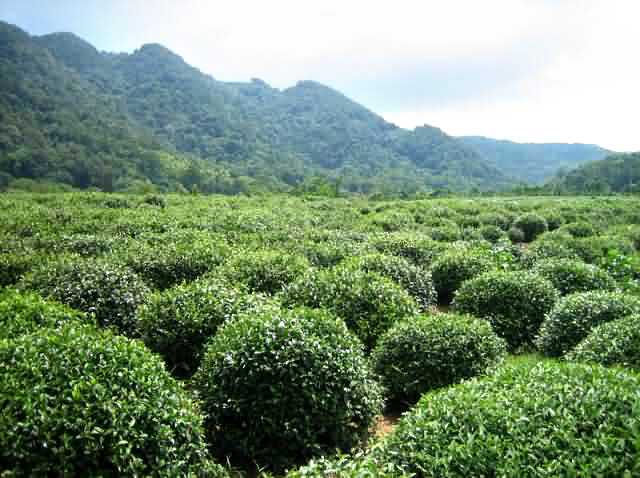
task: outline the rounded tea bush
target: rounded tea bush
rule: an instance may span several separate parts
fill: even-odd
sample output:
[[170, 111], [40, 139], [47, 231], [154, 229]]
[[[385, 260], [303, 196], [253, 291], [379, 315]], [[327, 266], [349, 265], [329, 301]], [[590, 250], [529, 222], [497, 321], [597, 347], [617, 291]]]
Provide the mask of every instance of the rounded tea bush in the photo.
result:
[[57, 330], [44, 329], [39, 333], [24, 335], [11, 340], [0, 340], [0, 468], [10, 476], [153, 476], [157, 477], [192, 476], [223, 476], [209, 459], [199, 410], [176, 381], [170, 377], [160, 359], [149, 351], [142, 343], [87, 326], [68, 325]]
[[198, 368], [206, 343], [216, 332], [219, 326], [226, 321], [232, 320], [244, 313], [250, 313], [270, 307], [277, 308], [275, 304], [264, 297], [249, 294], [244, 290], [230, 285], [220, 279], [205, 277], [189, 283], [182, 284], [152, 295], [147, 303], [140, 307], [137, 314], [139, 333], [142, 339], [149, 348], [162, 356], [169, 370], [176, 376], [182, 378], [190, 377]]
[[375, 371], [379, 375], [391, 398], [412, 404], [416, 402], [423, 393], [432, 389], [450, 385], [467, 378], [485, 373], [487, 369], [502, 360], [506, 351], [506, 343], [497, 336], [487, 321], [469, 316], [453, 314], [438, 314], [431, 316], [424, 316], [401, 322], [396, 324], [382, 336], [372, 354], [372, 361]]
[[573, 294], [562, 298], [549, 313], [541, 327], [536, 342], [537, 348], [546, 355], [554, 357], [562, 356], [573, 348], [590, 333], [595, 326], [631, 315], [640, 312], [640, 298], [619, 292], [592, 291]]
[[52, 298], [75, 309], [95, 315], [97, 322], [102, 326], [114, 326], [121, 334], [133, 336], [136, 332], [135, 315], [137, 307], [146, 301], [150, 291], [141, 279], [132, 271], [126, 267], [108, 262], [74, 258], [64, 258], [55, 262], [43, 264], [26, 275], [19, 284], [20, 290], [32, 290], [47, 298]]
[[414, 297], [422, 309], [426, 309], [436, 303], [437, 296], [430, 271], [424, 269], [411, 263], [410, 261], [404, 258], [396, 256], [390, 256], [382, 254], [368, 254], [351, 260], [346, 265], [368, 272], [375, 272], [382, 276], [392, 280], [401, 286], [413, 297]]
[[211, 270], [221, 263], [228, 253], [226, 244], [217, 243], [209, 240], [204, 240], [196, 236], [194, 242], [171, 242], [154, 245], [134, 244], [124, 252], [124, 256], [119, 260], [134, 271], [154, 289], [163, 290], [184, 281], [192, 281]]
[[525, 234], [524, 233], [520, 228], [514, 227], [510, 227], [507, 232], [507, 236], [510, 241], [515, 244], [516, 243], [520, 243], [524, 242], [525, 238]]
[[594, 290], [599, 290], [610, 291], [615, 289], [616, 283], [612, 276], [605, 271], [593, 265], [587, 264], [581, 261], [569, 259], [552, 259], [539, 262], [534, 266], [533, 271], [548, 279], [560, 293], [562, 295], [567, 295], [578, 292], [584, 292]]
[[[640, 439], [638, 396], [640, 378], [634, 374], [597, 366], [569, 363], [544, 362], [534, 367], [507, 368], [488, 378], [472, 379], [460, 385], [425, 395], [412, 411], [404, 415], [394, 432], [355, 466], [342, 465], [343, 470], [393, 470], [388, 476], [455, 477], [508, 476], [525, 476], [535, 478], [567, 476], [611, 477], [634, 476], [638, 471], [637, 444]], [[375, 475], [345, 473], [338, 476], [371, 476]]]
[[346, 451], [361, 442], [374, 418], [381, 410], [381, 391], [365, 358], [361, 343], [348, 331], [343, 321], [332, 316], [325, 311], [306, 309], [241, 317], [224, 325], [210, 342], [200, 368], [192, 381], [202, 401], [213, 448], [230, 458], [232, 463], [251, 462], [277, 470], [301, 463], [310, 458], [339, 450]]
[[527, 213], [516, 218], [513, 223], [513, 227], [521, 230], [524, 235], [524, 242], [532, 242], [538, 236], [549, 229], [545, 219], [537, 214], [533, 213]]
[[439, 301], [447, 303], [451, 301], [454, 293], [461, 285], [465, 281], [495, 268], [493, 261], [486, 255], [470, 250], [454, 250], [444, 254], [433, 263], [431, 268], [431, 272], [436, 290], [438, 294]]
[[311, 268], [310, 262], [302, 255], [288, 254], [273, 250], [248, 251], [243, 250], [230, 257], [216, 272], [224, 277], [231, 283], [238, 283], [246, 285], [251, 292], [259, 292], [274, 294], [280, 291], [283, 286], [295, 280]]
[[34, 332], [42, 328], [58, 328], [70, 323], [78, 324], [89, 321], [84, 314], [69, 307], [52, 301], [46, 301], [37, 294], [30, 292], [21, 292], [14, 290], [6, 289], [0, 291], [0, 338], [11, 338]]
[[470, 314], [488, 320], [498, 336], [504, 338], [512, 350], [531, 341], [535, 336], [547, 312], [549, 312], [559, 298], [559, 294], [550, 282], [539, 275], [528, 271], [517, 271], [505, 272], [498, 271], [487, 273], [465, 282], [457, 292], [453, 302], [453, 306], [457, 312]]
[[578, 345], [565, 356], [567, 360], [580, 362], [597, 363], [606, 366], [620, 365], [640, 371], [640, 315], [632, 315], [602, 324], [592, 329], [588, 336], [581, 341]]
[[392, 281], [377, 274], [343, 266], [338, 266], [327, 270], [312, 270], [285, 288], [280, 296], [283, 304], [288, 307], [303, 306], [327, 309], [343, 319], [349, 328], [364, 343], [366, 350], [372, 350], [379, 336], [398, 320], [416, 315], [418, 311], [418, 304], [403, 288]]

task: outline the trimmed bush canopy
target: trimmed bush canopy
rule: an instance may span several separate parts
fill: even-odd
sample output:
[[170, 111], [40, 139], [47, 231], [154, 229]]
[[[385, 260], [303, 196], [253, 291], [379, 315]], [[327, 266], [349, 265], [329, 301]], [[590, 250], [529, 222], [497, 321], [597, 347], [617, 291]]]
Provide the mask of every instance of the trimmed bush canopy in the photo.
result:
[[115, 326], [120, 333], [131, 336], [136, 335], [135, 313], [138, 306], [146, 301], [150, 291], [134, 272], [123, 266], [102, 261], [70, 257], [51, 263], [45, 263], [24, 277], [18, 286], [23, 290], [33, 290], [46, 298], [50, 297], [58, 301], [81, 311], [94, 314], [96, 319], [101, 326]]
[[439, 314], [432, 316], [423, 316], [396, 324], [382, 336], [372, 354], [372, 360], [376, 373], [382, 377], [382, 382], [393, 399], [414, 403], [428, 390], [453, 384], [463, 379], [484, 373], [488, 368], [502, 359], [506, 350], [506, 345], [503, 339], [498, 338], [487, 321], [469, 316], [450, 314]]
[[276, 470], [302, 462], [308, 458], [340, 450], [347, 451], [364, 437], [373, 419], [381, 410], [381, 390], [367, 364], [360, 342], [348, 332], [343, 321], [319, 310], [299, 309], [280, 313], [241, 317], [224, 325], [210, 342], [201, 366], [193, 381], [203, 403], [214, 448], [229, 454], [233, 462], [254, 462], [260, 466], [269, 466]]
[[524, 242], [532, 242], [539, 235], [548, 230], [548, 226], [546, 220], [542, 217], [534, 213], [530, 213], [517, 217], [513, 223], [513, 227], [521, 230], [524, 235]]
[[374, 272], [379, 274], [392, 280], [405, 289], [410, 295], [414, 297], [422, 309], [426, 309], [436, 303], [436, 293], [430, 272], [420, 267], [413, 264], [408, 260], [404, 258], [396, 256], [390, 256], [382, 254], [369, 254], [350, 260], [347, 265], [360, 269], [366, 272]]
[[449, 303], [452, 298], [454, 293], [464, 281], [472, 278], [489, 271], [495, 267], [493, 261], [488, 257], [472, 250], [454, 250], [444, 254], [435, 261], [431, 267], [431, 271], [435, 287], [438, 294], [439, 301]]
[[578, 292], [584, 292], [594, 290], [612, 291], [616, 286], [616, 282], [607, 272], [593, 265], [585, 263], [581, 261], [569, 259], [552, 259], [543, 261], [537, 263], [533, 270], [550, 281], [562, 296]]
[[602, 292], [598, 291], [573, 294], [562, 298], [555, 306], [542, 325], [536, 343], [537, 347], [546, 355], [554, 357], [560, 357], [569, 351], [588, 335], [595, 326], [618, 319], [636, 313], [640, 313], [640, 298], [617, 292]]
[[372, 350], [379, 336], [398, 320], [415, 315], [418, 311], [418, 304], [407, 292], [394, 282], [373, 272], [368, 272], [343, 266], [338, 266], [328, 270], [311, 271], [284, 288], [281, 298], [284, 306], [294, 306], [299, 305], [326, 309], [343, 318], [348, 326], [364, 344], [367, 350]]
[[170, 371], [176, 376], [182, 378], [190, 377], [196, 370], [199, 365], [206, 342], [213, 336], [220, 325], [226, 321], [232, 320], [241, 314], [254, 312], [268, 306], [267, 298], [249, 294], [244, 290], [233, 287], [219, 279], [211, 277], [205, 277], [191, 283], [179, 285], [153, 295], [147, 304], [142, 305], [138, 311], [138, 326], [142, 339], [151, 350], [162, 355]]
[[621, 365], [640, 371], [640, 315], [633, 315], [602, 324], [592, 329], [588, 336], [584, 339], [572, 350], [566, 356], [567, 360], [602, 364], [606, 366]]
[[531, 341], [535, 336], [547, 312], [551, 310], [559, 296], [552, 284], [541, 276], [527, 271], [503, 272], [499, 271], [487, 273], [463, 283], [456, 295], [453, 304], [456, 311], [484, 318], [490, 322], [497, 335], [505, 339], [512, 350]]
[[68, 323], [80, 323], [88, 321], [84, 314], [69, 307], [52, 301], [46, 301], [36, 294], [31, 292], [21, 293], [13, 289], [0, 290], [0, 338], [10, 338], [34, 332], [41, 328], [58, 328]]
[[506, 369], [494, 377], [475, 379], [452, 388], [425, 395], [414, 409], [403, 418], [395, 431], [374, 454], [375, 462], [398, 471], [392, 476], [400, 476], [399, 470], [411, 476], [457, 477], [502, 476], [550, 477], [567, 476], [634, 476], [638, 470], [636, 445], [640, 437], [637, 425], [640, 419], [640, 409], [637, 405], [640, 380], [637, 376], [596, 366], [569, 364], [542, 363], [532, 369]]
[[20, 336], [12, 340], [0, 340], [0, 468], [10, 476], [142, 476], [169, 477], [193, 475], [208, 476], [222, 476], [209, 459], [198, 409], [178, 384], [167, 373], [162, 362], [141, 343], [89, 326], [68, 325], [57, 330], [43, 329], [41, 333]]

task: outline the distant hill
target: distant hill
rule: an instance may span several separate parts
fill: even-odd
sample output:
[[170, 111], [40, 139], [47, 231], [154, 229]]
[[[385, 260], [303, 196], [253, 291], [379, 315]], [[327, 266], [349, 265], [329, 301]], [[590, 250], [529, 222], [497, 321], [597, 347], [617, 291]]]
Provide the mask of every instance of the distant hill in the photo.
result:
[[522, 143], [476, 136], [456, 137], [456, 139], [473, 148], [487, 159], [493, 162], [505, 173], [523, 182], [540, 184], [549, 179], [560, 171], [573, 169], [590, 161], [603, 159], [612, 152], [596, 145], [582, 144], [547, 143], [548, 144]]
[[640, 152], [626, 153], [613, 154], [602, 160], [593, 161], [583, 165], [576, 169], [562, 174], [552, 180], [548, 186], [554, 190], [579, 193], [640, 192]]
[[69, 32], [33, 37], [16, 27], [0, 22], [0, 186], [18, 178], [65, 183], [79, 188], [94, 187], [106, 190], [121, 190], [145, 183], [161, 190], [192, 189], [214, 192], [239, 192], [255, 188], [286, 190], [317, 177], [339, 180], [344, 188], [353, 191], [395, 190], [408, 192], [445, 188], [456, 190], [497, 188], [510, 184], [510, 176], [469, 146], [429, 125], [410, 131], [401, 129], [329, 87], [305, 80], [290, 88], [280, 91], [257, 79], [244, 83], [219, 81], [184, 62], [182, 58], [159, 44], [146, 44], [131, 54], [104, 53]]

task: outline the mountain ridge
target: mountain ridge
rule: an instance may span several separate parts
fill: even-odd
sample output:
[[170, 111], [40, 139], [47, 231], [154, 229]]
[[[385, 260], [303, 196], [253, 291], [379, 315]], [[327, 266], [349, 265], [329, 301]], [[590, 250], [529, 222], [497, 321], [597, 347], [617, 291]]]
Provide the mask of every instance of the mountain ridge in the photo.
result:
[[[316, 177], [338, 182], [350, 192], [396, 191], [408, 193], [438, 189], [464, 190], [504, 188], [514, 183], [513, 175], [497, 167], [493, 159], [429, 124], [410, 130], [401, 129], [333, 88], [307, 79], [281, 91], [256, 78], [248, 82], [222, 82], [186, 63], [182, 57], [158, 43], [146, 43], [131, 53], [104, 53], [73, 33], [54, 33], [33, 37], [16, 27], [0, 21], [0, 87], [0, 118], [8, 122], [0, 133], [0, 185], [21, 178], [59, 182], [82, 188], [95, 187], [106, 190], [125, 190], [142, 183], [164, 190], [196, 189], [207, 192], [239, 192], [253, 189], [282, 190], [297, 188]], [[20, 131], [30, 131], [41, 139], [34, 142]], [[11, 106], [14, 96], [31, 100]], [[21, 54], [25, 54], [32, 67], [24, 69]], [[34, 166], [25, 170], [17, 166], [27, 162]], [[51, 115], [41, 114], [48, 103]], [[24, 87], [16, 78], [29, 79]], [[17, 125], [18, 135], [11, 127]]]

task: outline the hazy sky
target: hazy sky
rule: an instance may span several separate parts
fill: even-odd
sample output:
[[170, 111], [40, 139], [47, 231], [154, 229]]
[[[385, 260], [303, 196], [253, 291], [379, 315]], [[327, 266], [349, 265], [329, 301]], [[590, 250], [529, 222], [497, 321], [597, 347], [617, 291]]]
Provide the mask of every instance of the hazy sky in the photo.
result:
[[592, 142], [614, 150], [640, 150], [640, 0], [270, 0], [0, 0], [0, 19], [16, 24], [34, 35], [64, 30], [74, 32], [102, 50], [131, 52], [145, 43], [158, 42], [175, 51], [191, 64], [221, 80], [244, 81], [256, 76], [281, 89], [303, 79], [312, 79], [332, 86], [398, 125], [410, 128], [424, 124], [436, 125], [451, 135], [482, 135], [525, 142]]

